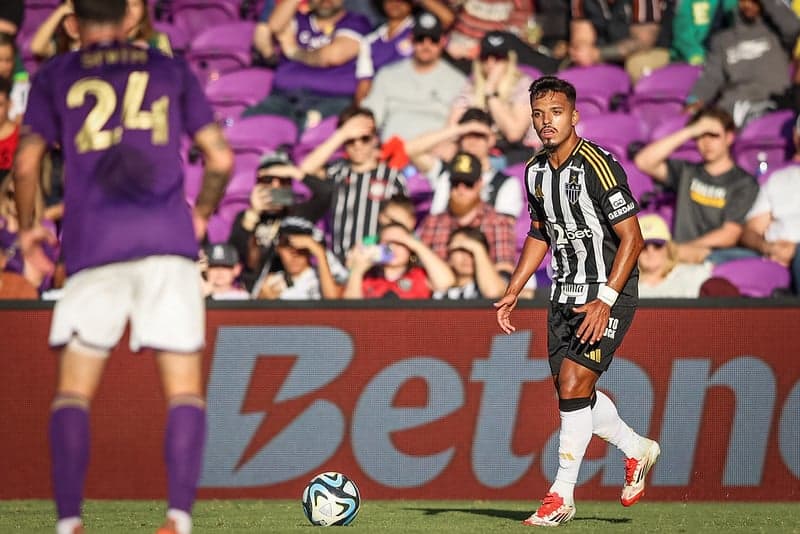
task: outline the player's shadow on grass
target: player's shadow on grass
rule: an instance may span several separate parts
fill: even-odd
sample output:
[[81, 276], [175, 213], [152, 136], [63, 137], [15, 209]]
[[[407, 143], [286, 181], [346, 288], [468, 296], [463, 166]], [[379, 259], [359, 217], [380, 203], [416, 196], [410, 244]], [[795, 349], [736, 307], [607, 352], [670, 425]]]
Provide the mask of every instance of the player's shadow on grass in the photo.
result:
[[[531, 512], [523, 512], [505, 509], [485, 508], [481, 509], [475, 508], [406, 508], [410, 511], [418, 511], [422, 512], [426, 515], [437, 515], [442, 513], [457, 512], [493, 517], [511, 520], [520, 522], [528, 518]], [[598, 517], [577, 517], [572, 521], [599, 521], [614, 524], [622, 524], [631, 522], [631, 518], [620, 518]]]

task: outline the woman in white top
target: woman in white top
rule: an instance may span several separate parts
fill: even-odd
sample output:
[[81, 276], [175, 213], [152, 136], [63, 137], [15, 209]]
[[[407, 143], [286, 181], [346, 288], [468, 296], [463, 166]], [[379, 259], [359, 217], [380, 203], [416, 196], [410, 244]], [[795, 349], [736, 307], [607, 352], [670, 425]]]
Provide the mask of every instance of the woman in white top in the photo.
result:
[[677, 259], [677, 248], [671, 237], [671, 233], [665, 220], [657, 214], [647, 214], [639, 217], [640, 224], [645, 245], [639, 257], [639, 298], [695, 298], [699, 296], [702, 284], [710, 278], [713, 266], [709, 263], [699, 264], [679, 263]]

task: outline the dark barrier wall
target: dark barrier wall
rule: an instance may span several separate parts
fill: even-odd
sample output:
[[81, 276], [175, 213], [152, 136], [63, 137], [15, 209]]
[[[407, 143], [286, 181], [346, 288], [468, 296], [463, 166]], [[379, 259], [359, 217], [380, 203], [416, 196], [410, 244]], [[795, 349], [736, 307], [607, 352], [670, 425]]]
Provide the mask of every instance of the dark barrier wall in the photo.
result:
[[[366, 498], [528, 499], [541, 494], [556, 471], [558, 412], [546, 358], [545, 309], [520, 309], [515, 312], [516, 334], [499, 334], [491, 309], [210, 309], [208, 316], [208, 374], [209, 432], [200, 497], [298, 497], [307, 480], [322, 470], [340, 470], [355, 479]], [[616, 399], [622, 416], [638, 431], [660, 440], [663, 453], [652, 473], [647, 496], [665, 500], [800, 500], [800, 308], [726, 309], [642, 308], [601, 387]], [[92, 413], [92, 462], [88, 478], [88, 496], [98, 498], [163, 498], [165, 477], [161, 459], [164, 407], [151, 354], [133, 356], [124, 347], [113, 354]], [[45, 345], [50, 310], [0, 310], [0, 417], [0, 499], [46, 497], [50, 492], [46, 431], [49, 404], [54, 385], [56, 359]], [[622, 456], [594, 437], [582, 469], [578, 496], [582, 499], [617, 499], [623, 479]]]

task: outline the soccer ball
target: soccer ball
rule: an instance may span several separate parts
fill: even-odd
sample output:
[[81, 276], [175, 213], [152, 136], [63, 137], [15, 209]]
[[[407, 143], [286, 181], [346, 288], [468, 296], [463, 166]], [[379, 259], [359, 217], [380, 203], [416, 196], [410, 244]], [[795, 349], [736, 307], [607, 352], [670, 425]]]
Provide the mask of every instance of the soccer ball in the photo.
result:
[[333, 472], [325, 472], [314, 477], [304, 489], [302, 497], [303, 510], [307, 519], [315, 526], [342, 526], [350, 524], [355, 518], [360, 508], [360, 494], [354, 482], [341, 473]]

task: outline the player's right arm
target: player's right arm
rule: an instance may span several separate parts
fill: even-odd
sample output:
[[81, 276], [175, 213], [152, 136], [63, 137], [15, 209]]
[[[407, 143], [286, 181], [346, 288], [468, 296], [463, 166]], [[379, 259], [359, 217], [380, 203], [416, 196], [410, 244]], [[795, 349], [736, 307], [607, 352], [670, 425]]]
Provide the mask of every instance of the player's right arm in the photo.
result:
[[514, 332], [515, 328], [510, 321], [510, 315], [517, 303], [518, 296], [531, 276], [535, 273], [545, 256], [549, 248], [549, 244], [545, 235], [540, 221], [533, 221], [531, 225], [531, 231], [525, 241], [520, 257], [509, 282], [504, 295], [498, 302], [494, 303], [498, 324], [505, 333], [509, 334]]
[[204, 235], [207, 221], [216, 209], [223, 196], [233, 168], [234, 160], [233, 153], [217, 124], [213, 123], [198, 130], [194, 137], [194, 142], [203, 154], [205, 166], [202, 184], [194, 209], [194, 219], [196, 235], [199, 239]]

